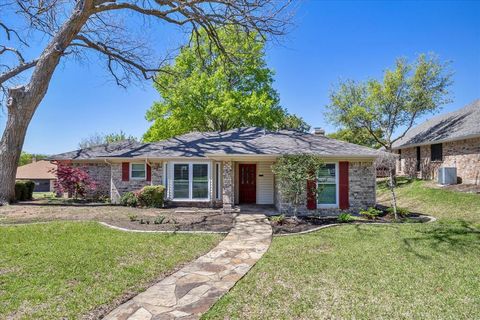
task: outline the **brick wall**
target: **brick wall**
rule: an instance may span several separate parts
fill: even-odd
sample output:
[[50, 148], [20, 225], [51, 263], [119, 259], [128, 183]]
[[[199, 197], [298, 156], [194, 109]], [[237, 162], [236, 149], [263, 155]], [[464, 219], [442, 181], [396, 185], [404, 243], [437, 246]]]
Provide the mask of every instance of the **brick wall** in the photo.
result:
[[108, 185], [111, 189], [111, 197], [112, 203], [118, 203], [121, 197], [125, 192], [138, 190], [145, 186], [150, 185], [161, 185], [163, 182], [163, 168], [161, 163], [151, 163], [151, 167], [152, 181], [130, 179], [129, 181], [122, 181], [122, 163], [112, 163], [111, 166], [111, 187], [110, 185], [110, 181]]
[[79, 167], [85, 170], [94, 181], [96, 182], [97, 186], [95, 190], [87, 190], [87, 198], [110, 197], [110, 165], [106, 163], [71, 163], [75, 167]]
[[[355, 212], [376, 205], [376, 173], [372, 162], [349, 162], [349, 202], [350, 208], [347, 210], [341, 210], [337, 208], [319, 208], [315, 210], [308, 210], [305, 203], [298, 208], [299, 214], [317, 214], [321, 215], [338, 214], [345, 211]], [[277, 179], [275, 179], [274, 189], [275, 195], [275, 206], [279, 212], [284, 213], [292, 212], [292, 206], [282, 198]], [[306, 193], [303, 197], [306, 198]]]
[[420, 147], [421, 153], [421, 158], [420, 171], [416, 172], [416, 147], [410, 148], [405, 148], [401, 150], [402, 165], [400, 171], [400, 161], [397, 162], [397, 168], [400, 175], [403, 175], [425, 179], [437, 179], [437, 172], [440, 167], [457, 167], [457, 175], [463, 183], [476, 184], [480, 184], [480, 138], [473, 138], [456, 141], [443, 143], [443, 161], [431, 161], [431, 145], [425, 145]]

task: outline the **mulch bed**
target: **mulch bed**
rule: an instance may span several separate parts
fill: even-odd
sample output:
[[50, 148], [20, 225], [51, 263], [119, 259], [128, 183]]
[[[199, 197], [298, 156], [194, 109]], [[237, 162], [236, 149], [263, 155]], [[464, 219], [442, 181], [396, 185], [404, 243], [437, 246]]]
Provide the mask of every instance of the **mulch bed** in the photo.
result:
[[[274, 234], [292, 234], [311, 230], [323, 226], [342, 223], [337, 220], [337, 217], [321, 217], [305, 216], [307, 217], [287, 218], [278, 223], [271, 221], [272, 228]], [[421, 223], [428, 222], [429, 218], [420, 214], [412, 213], [408, 217], [402, 218], [398, 221], [395, 221], [393, 215], [388, 214], [380, 217], [374, 220], [368, 220], [354, 216], [358, 219], [352, 222], [341, 224], [360, 224], [383, 223]]]

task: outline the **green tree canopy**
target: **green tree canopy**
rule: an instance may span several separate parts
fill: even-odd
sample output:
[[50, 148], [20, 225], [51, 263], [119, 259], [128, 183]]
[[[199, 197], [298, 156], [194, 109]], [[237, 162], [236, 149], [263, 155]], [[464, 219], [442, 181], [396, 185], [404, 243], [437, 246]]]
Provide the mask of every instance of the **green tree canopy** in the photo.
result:
[[256, 126], [272, 129], [291, 128], [301, 130], [308, 130], [308, 125], [300, 118], [289, 114], [279, 105], [279, 96], [273, 87], [273, 71], [267, 67], [265, 59], [265, 44], [258, 35], [241, 32], [231, 28], [221, 29], [218, 34], [222, 42], [222, 48], [232, 60], [227, 60], [218, 47], [211, 43], [205, 32], [201, 31], [201, 36], [189, 45], [181, 49], [173, 64], [157, 76], [155, 86], [162, 98], [147, 111], [146, 118], [153, 123], [143, 137], [144, 141], [156, 141], [193, 131], [224, 131], [243, 126]]
[[420, 117], [438, 110], [439, 106], [449, 102], [448, 91], [451, 84], [451, 73], [447, 72], [447, 63], [440, 63], [435, 56], [421, 54], [414, 63], [409, 64], [406, 59], [397, 59], [395, 68], [391, 70], [385, 70], [382, 82], [373, 79], [363, 83], [358, 83], [352, 80], [341, 82], [338, 87], [331, 93], [327, 116], [330, 122], [355, 132], [359, 130], [366, 130], [375, 141], [390, 151], [394, 142], [402, 138]]
[[48, 157], [48, 155], [42, 154], [31, 154], [24, 151], [22, 151], [20, 157], [19, 164], [17, 165], [22, 166], [33, 162], [33, 159], [37, 160], [42, 160]]
[[[333, 133], [327, 134], [327, 137], [352, 143], [369, 147], [376, 149], [380, 148], [382, 145], [364, 128], [360, 128], [352, 130], [353, 129], [345, 128]], [[377, 136], [382, 138], [382, 131], [377, 129], [375, 133]]]

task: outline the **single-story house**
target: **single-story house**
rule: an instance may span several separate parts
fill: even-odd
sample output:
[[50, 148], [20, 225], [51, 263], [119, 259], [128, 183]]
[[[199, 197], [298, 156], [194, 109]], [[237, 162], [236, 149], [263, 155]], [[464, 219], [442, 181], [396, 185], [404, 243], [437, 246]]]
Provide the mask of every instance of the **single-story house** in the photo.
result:
[[33, 159], [32, 163], [21, 166], [17, 168], [16, 177], [16, 181], [23, 180], [30, 180], [35, 182], [35, 187], [34, 192], [53, 192], [54, 183], [56, 180], [56, 176], [54, 172], [57, 166], [49, 161], [44, 160], [36, 161]]
[[463, 183], [474, 184], [480, 184], [480, 100], [477, 100], [457, 111], [436, 116], [408, 131], [404, 137], [393, 144], [393, 149], [398, 154], [397, 171], [400, 175], [404, 175], [426, 179], [437, 179], [438, 167], [456, 167], [459, 180]]
[[[379, 152], [369, 148], [325, 137], [322, 130], [318, 130], [316, 134], [288, 130], [270, 131], [255, 127], [249, 127], [223, 132], [190, 133], [155, 143], [142, 143], [134, 141], [126, 141], [103, 145], [52, 156], [53, 160], [85, 167], [98, 184], [96, 192], [110, 197], [113, 203], [117, 203], [123, 193], [141, 188], [147, 185], [166, 185], [166, 200], [173, 205], [188, 205], [222, 207], [227, 211], [239, 204], [273, 205], [281, 212], [289, 211], [289, 204], [282, 200], [275, 177], [272, 171], [272, 165], [281, 155], [306, 153], [317, 155], [323, 158], [326, 166], [319, 173], [318, 183], [323, 185], [319, 194], [309, 194], [307, 203], [302, 206], [301, 212], [339, 212], [343, 210], [356, 210], [375, 205], [375, 171], [373, 163]], [[305, 183], [305, 191], [310, 190]]]

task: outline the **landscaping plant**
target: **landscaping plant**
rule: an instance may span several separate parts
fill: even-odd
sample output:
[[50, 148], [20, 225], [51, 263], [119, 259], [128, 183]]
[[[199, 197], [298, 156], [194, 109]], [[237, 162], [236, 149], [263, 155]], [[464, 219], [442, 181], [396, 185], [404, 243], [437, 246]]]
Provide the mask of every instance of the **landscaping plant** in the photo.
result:
[[373, 220], [377, 218], [377, 217], [383, 213], [382, 211], [372, 207], [370, 207], [366, 210], [362, 210], [358, 213], [360, 213], [360, 215], [366, 216], [368, 219]]
[[54, 188], [57, 194], [67, 193], [69, 197], [73, 197], [75, 199], [81, 198], [85, 198], [87, 194], [87, 191], [91, 191], [96, 190], [97, 184], [90, 176], [86, 170], [80, 167], [76, 167], [66, 164], [58, 163], [57, 168], [52, 171], [56, 174], [57, 178], [54, 184]]
[[337, 222], [346, 223], [351, 222], [355, 220], [353, 216], [351, 214], [344, 212], [340, 214], [337, 219], [339, 221]]
[[157, 185], [155, 186], [146, 186], [136, 193], [138, 201], [138, 205], [142, 207], [152, 207], [159, 208], [163, 206], [164, 200], [164, 195], [165, 187], [161, 185]]
[[25, 181], [17, 181], [15, 184], [15, 199], [16, 201], [20, 201], [31, 200], [33, 197], [33, 192], [35, 185], [36, 184], [32, 181], [29, 180]]
[[272, 170], [279, 182], [279, 192], [284, 201], [292, 204], [293, 210], [293, 217], [297, 216], [299, 206], [305, 204], [307, 200], [307, 193], [316, 191], [314, 190], [309, 190], [305, 191], [307, 188], [307, 182], [316, 180], [317, 173], [323, 164], [323, 161], [317, 156], [306, 154], [299, 154], [297, 155], [284, 155], [279, 158], [272, 167]]

